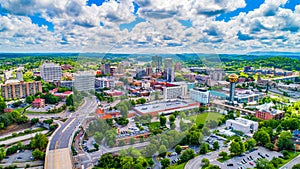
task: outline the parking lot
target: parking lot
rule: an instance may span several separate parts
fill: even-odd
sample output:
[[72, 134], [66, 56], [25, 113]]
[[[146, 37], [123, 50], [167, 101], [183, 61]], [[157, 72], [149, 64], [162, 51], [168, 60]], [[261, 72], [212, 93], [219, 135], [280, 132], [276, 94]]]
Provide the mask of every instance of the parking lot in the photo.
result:
[[210, 148], [213, 148], [213, 144], [214, 142], [218, 142], [220, 148], [222, 148], [228, 146], [224, 144], [225, 139], [226, 140], [225, 138], [212, 134], [214, 135], [208, 136], [210, 137], [206, 137], [205, 136], [204, 141], [209, 144]]
[[258, 159], [265, 158], [269, 160], [269, 161], [272, 160], [273, 157], [278, 157], [283, 155], [279, 152], [273, 151], [271, 151], [263, 147], [259, 147], [256, 149], [251, 150], [253, 151], [249, 151], [239, 156], [234, 157], [231, 159], [223, 163], [223, 166], [227, 168], [238, 168], [240, 169], [253, 168], [256, 166], [256, 162]]
[[18, 153], [13, 154], [4, 158], [2, 161], [4, 163], [17, 163], [28, 162], [33, 160], [32, 153], [33, 152], [29, 150], [25, 150], [23, 151], [22, 151]]

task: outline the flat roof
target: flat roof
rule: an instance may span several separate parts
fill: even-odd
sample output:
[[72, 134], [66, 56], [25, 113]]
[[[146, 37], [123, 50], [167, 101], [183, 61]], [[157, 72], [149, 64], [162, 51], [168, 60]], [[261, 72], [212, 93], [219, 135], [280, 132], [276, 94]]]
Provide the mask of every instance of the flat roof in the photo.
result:
[[236, 118], [235, 120], [231, 119], [227, 120], [229, 121], [240, 124], [246, 126], [253, 124], [253, 123], [257, 123], [257, 122], [250, 120], [242, 118]]
[[139, 106], [135, 106], [137, 107], [133, 108], [143, 113], [144, 114], [153, 112], [162, 111], [170, 109], [174, 109], [179, 108], [186, 106], [190, 105], [189, 104], [185, 102], [179, 101], [172, 101], [168, 102], [163, 102], [152, 104], [147, 104]]

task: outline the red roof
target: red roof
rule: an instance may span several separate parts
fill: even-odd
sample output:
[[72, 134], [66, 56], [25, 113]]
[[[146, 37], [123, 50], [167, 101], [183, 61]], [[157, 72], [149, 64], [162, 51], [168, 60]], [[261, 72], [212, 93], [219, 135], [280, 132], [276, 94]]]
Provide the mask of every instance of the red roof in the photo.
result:
[[113, 117], [109, 114], [102, 116], [101, 119], [112, 119]]
[[66, 95], [72, 94], [72, 91], [67, 91], [62, 94], [68, 94]]
[[97, 108], [96, 114], [104, 114], [104, 113], [103, 109], [99, 108], [98, 110]]
[[32, 102], [37, 103], [42, 102], [46, 99], [38, 98], [37, 98]]

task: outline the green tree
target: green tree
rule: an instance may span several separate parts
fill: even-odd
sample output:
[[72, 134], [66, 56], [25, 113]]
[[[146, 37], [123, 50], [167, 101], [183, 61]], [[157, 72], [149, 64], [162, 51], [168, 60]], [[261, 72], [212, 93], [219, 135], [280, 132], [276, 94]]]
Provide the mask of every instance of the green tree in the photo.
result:
[[167, 149], [165, 145], [161, 145], [159, 148], [159, 154], [161, 157], [165, 157], [167, 152]]
[[205, 168], [209, 166], [210, 165], [210, 161], [206, 158], [203, 158], [201, 161], [203, 169], [204, 168]]
[[31, 124], [37, 124], [35, 123], [39, 122], [39, 118], [34, 118], [32, 119], [31, 120]]
[[6, 101], [0, 101], [0, 113], [4, 113], [4, 109], [8, 108], [7, 107], [6, 103], [4, 102]]
[[168, 167], [170, 164], [170, 160], [171, 159], [165, 158], [161, 160], [161, 164], [163, 169]]
[[135, 144], [135, 138], [130, 138], [130, 144]]
[[123, 139], [119, 141], [119, 146], [124, 146], [125, 144], [125, 140]]
[[156, 145], [154, 144], [150, 144], [146, 146], [144, 150], [146, 158], [147, 157], [151, 157], [156, 153], [157, 149]]
[[263, 145], [267, 145], [265, 144], [270, 143], [270, 136], [265, 130], [261, 130], [261, 129], [255, 132], [253, 137], [256, 141], [258, 144]]
[[259, 169], [275, 169], [275, 168], [272, 163], [270, 163], [267, 159], [263, 158], [259, 160], [258, 160], [256, 164], [256, 168]]
[[200, 154], [204, 154], [208, 153], [208, 151], [209, 145], [205, 143], [202, 143], [200, 146], [199, 154], [200, 152]]
[[213, 146], [214, 150], [218, 150], [220, 148], [218, 140], [217, 142], [216, 140], [213, 144]]
[[169, 119], [170, 123], [174, 123], [176, 118], [175, 117], [172, 113], [169, 117]]
[[287, 131], [283, 131], [283, 133], [282, 131], [278, 140], [277, 144], [276, 144], [279, 150], [290, 150], [294, 148], [294, 143], [292, 139], [292, 135], [291, 132]]
[[101, 132], [95, 132], [94, 137], [94, 138], [96, 142], [96, 143], [101, 144], [104, 137], [103, 133]]
[[175, 150], [176, 153], [179, 154], [181, 153], [182, 149], [180, 145], [176, 145]]
[[33, 157], [36, 159], [44, 160], [45, 157], [45, 153], [44, 152], [39, 150], [40, 149], [35, 149], [32, 153]]
[[300, 169], [300, 164], [297, 164], [293, 166], [292, 169]]
[[69, 95], [66, 99], [66, 105], [69, 106], [74, 106], [74, 102], [73, 97], [74, 97], [72, 93], [71, 95]]
[[6, 157], [6, 153], [4, 148], [0, 148], [0, 161], [4, 159]]
[[255, 147], [256, 143], [255, 139], [251, 138], [249, 139], [245, 142], [247, 146], [246, 149], [249, 150], [253, 149]]
[[219, 153], [219, 157], [220, 156], [224, 159], [228, 157], [228, 153], [223, 151]]
[[189, 161], [189, 160], [194, 158], [196, 155], [193, 149], [188, 149], [184, 151], [183, 151], [179, 158], [180, 159], [180, 163], [183, 163]]
[[160, 116], [160, 124], [161, 126], [165, 126], [166, 124], [167, 119], [166, 118], [165, 116]]
[[238, 141], [233, 141], [230, 145], [230, 149], [229, 147], [230, 152], [234, 155], [238, 155], [243, 153], [242, 150], [241, 144], [244, 144], [242, 142]]
[[39, 133], [37, 134], [32, 138], [31, 137], [31, 141], [30, 144], [31, 148], [35, 149], [38, 148], [39, 150], [43, 150], [47, 147], [48, 141], [48, 137], [47, 139], [46, 135]]

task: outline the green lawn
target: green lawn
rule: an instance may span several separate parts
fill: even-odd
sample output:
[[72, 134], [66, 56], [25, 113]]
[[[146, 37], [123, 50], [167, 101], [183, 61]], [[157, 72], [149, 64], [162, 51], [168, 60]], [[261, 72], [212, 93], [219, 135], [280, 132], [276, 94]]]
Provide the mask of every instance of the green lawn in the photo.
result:
[[149, 128], [151, 129], [155, 129], [160, 128], [160, 122], [152, 122], [151, 124], [150, 122]]
[[197, 125], [202, 124], [203, 124], [208, 121], [212, 120], [216, 120], [218, 121], [223, 115], [219, 113], [211, 112], [204, 112], [206, 113], [197, 114], [199, 115], [188, 116], [187, 119], [188, 120], [195, 122], [196, 122]]
[[184, 163], [180, 164], [179, 165], [177, 164], [167, 167], [167, 169], [184, 169], [184, 168], [186, 164], [187, 163]]

